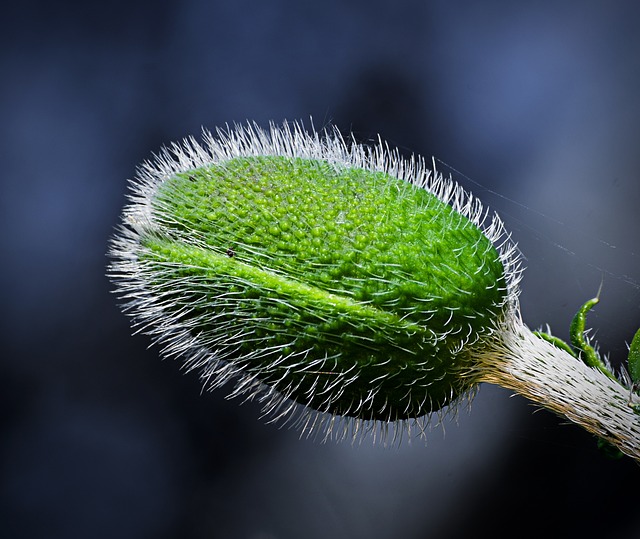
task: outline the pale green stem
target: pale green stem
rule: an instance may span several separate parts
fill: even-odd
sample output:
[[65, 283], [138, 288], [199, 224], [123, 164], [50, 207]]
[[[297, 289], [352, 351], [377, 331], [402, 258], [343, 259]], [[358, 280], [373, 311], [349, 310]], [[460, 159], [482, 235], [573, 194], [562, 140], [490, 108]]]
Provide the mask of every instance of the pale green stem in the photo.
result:
[[514, 314], [497, 335], [493, 345], [480, 352], [477, 374], [479, 381], [500, 385], [517, 393], [581, 426], [588, 431], [618, 447], [622, 452], [640, 461], [640, 417], [630, 405], [637, 405], [638, 397], [618, 382], [611, 379], [599, 369], [588, 366], [581, 360], [537, 336]]

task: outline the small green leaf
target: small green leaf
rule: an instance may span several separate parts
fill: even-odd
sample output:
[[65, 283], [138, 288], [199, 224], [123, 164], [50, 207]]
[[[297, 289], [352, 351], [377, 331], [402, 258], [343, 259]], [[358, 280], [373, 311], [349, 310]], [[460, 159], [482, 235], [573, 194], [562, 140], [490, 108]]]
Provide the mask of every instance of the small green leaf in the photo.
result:
[[617, 379], [609, 369], [605, 363], [600, 357], [595, 348], [590, 345], [585, 335], [586, 319], [587, 314], [599, 301], [599, 293], [598, 296], [587, 301], [583, 305], [576, 314], [572, 321], [570, 328], [570, 337], [571, 343], [578, 353], [578, 357], [588, 366], [598, 369], [611, 379], [617, 382]]
[[628, 367], [631, 378], [634, 383], [638, 383], [640, 380], [640, 328], [635, 334], [635, 335], [630, 346], [628, 357]]
[[572, 321], [570, 328], [570, 335], [571, 343], [574, 347], [579, 352], [580, 356], [587, 365], [594, 367], [599, 366], [599, 358], [596, 351], [588, 342], [585, 336], [586, 321], [587, 313], [599, 302], [599, 298], [596, 297], [585, 302], [576, 314]]

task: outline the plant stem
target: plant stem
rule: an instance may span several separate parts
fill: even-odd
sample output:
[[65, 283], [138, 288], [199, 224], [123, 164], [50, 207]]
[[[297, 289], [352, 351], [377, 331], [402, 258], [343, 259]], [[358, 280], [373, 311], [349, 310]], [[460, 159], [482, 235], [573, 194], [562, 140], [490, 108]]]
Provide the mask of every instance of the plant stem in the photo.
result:
[[611, 379], [599, 369], [590, 367], [572, 355], [535, 335], [516, 315], [508, 317], [501, 330], [497, 332], [493, 344], [480, 352], [476, 374], [481, 382], [493, 383], [512, 390], [538, 404], [568, 419], [619, 448], [623, 453], [640, 461], [640, 415], [634, 412], [630, 404], [637, 404], [638, 397], [620, 383]]

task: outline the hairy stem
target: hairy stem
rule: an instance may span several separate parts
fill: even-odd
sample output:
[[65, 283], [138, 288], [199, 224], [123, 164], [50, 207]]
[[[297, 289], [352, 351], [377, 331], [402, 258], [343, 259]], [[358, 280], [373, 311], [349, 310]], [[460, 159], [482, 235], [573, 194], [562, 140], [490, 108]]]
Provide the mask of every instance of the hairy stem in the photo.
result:
[[590, 367], [572, 355], [535, 335], [516, 315], [509, 319], [502, 331], [498, 332], [494, 346], [488, 347], [480, 353], [477, 373], [480, 381], [496, 384], [512, 390], [538, 404], [574, 422], [593, 434], [610, 442], [631, 458], [640, 460], [640, 417], [631, 407], [637, 397], [620, 383], [611, 379], [599, 369]]

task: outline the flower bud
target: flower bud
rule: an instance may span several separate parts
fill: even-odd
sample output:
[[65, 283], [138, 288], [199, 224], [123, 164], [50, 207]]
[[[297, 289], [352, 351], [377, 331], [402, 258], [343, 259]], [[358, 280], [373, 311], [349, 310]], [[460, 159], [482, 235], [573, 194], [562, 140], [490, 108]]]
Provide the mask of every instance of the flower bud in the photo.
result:
[[293, 124], [262, 131], [255, 126], [240, 127], [212, 136], [206, 132], [202, 146], [192, 140], [176, 145], [142, 167], [132, 183], [133, 194], [122, 225], [112, 242], [110, 275], [135, 324], [155, 338], [165, 355], [181, 357], [188, 369], [199, 370], [209, 388], [235, 380], [234, 395], [264, 398], [267, 413], [287, 415], [292, 401], [316, 411], [365, 420], [391, 421], [420, 417], [451, 404], [472, 388], [475, 357], [516, 302], [519, 262], [515, 247], [504, 234], [498, 217], [488, 220], [479, 203], [454, 183], [429, 170], [421, 159], [403, 159], [382, 144], [372, 148], [346, 143], [336, 130], [320, 135]]

